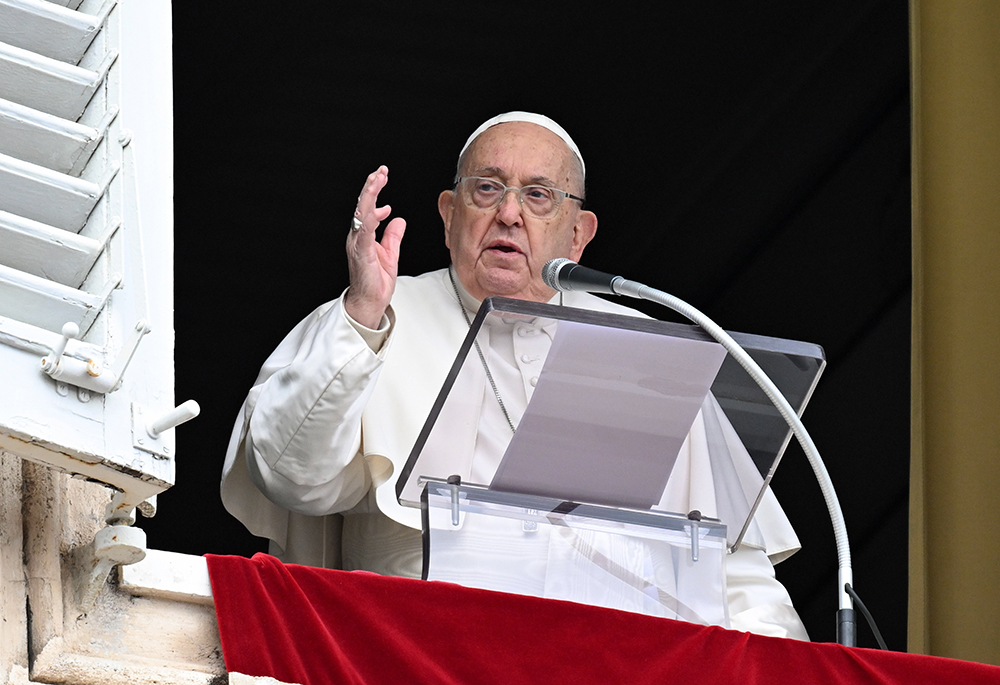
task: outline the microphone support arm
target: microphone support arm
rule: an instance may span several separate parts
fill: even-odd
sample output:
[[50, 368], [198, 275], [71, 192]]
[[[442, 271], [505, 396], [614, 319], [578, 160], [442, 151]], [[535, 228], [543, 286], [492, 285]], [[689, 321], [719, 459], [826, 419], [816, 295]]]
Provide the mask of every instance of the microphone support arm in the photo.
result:
[[645, 285], [616, 276], [611, 282], [611, 290], [616, 294], [655, 302], [675, 311], [697, 324], [725, 348], [750, 375], [772, 402], [791, 429], [802, 447], [817, 479], [827, 506], [833, 525], [838, 555], [839, 598], [837, 620], [837, 642], [845, 646], [856, 646], [856, 628], [852, 598], [848, 595], [847, 586], [853, 584], [850, 548], [846, 527], [841, 507], [831, 479], [815, 445], [795, 411], [781, 392], [748, 353], [727, 333], [704, 314], [679, 298]]

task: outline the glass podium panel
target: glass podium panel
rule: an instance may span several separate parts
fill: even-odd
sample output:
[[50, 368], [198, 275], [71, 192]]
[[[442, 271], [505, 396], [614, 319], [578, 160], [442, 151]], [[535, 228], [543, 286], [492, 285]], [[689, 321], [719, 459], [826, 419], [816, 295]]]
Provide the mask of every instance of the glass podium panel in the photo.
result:
[[583, 504], [573, 504], [557, 499], [497, 492], [482, 487], [427, 480], [423, 499], [424, 539], [424, 578], [458, 583], [467, 586], [577, 602], [708, 625], [729, 627], [724, 569], [727, 545], [725, 527], [716, 521], [693, 520], [675, 515]]
[[[698, 327], [627, 316], [491, 297], [483, 303], [396, 484], [396, 495], [402, 505], [419, 507], [425, 481], [457, 476], [461, 482], [511, 496], [528, 494], [561, 500], [681, 515], [695, 509], [725, 525], [730, 549], [738, 546], [790, 438], [790, 429], [747, 373]], [[825, 365], [824, 351], [818, 345], [760, 336], [732, 333], [801, 414]], [[535, 364], [541, 371], [523, 383], [525, 364]]]

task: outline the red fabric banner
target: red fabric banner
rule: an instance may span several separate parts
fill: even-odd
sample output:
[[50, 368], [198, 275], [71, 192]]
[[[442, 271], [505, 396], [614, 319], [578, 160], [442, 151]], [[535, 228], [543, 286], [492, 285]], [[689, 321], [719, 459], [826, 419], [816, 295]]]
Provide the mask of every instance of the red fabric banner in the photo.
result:
[[446, 685], [568, 682], [577, 685], [624, 683], [635, 685], [685, 682], [693, 685], [787, 683], [901, 684], [954, 682], [1000, 684], [1000, 667], [948, 659], [773, 638], [573, 603], [461, 587], [453, 584], [287, 565], [260, 553], [252, 558], [207, 555], [226, 667], [230, 671], [309, 685], [324, 683], [376, 684], [404, 682]]

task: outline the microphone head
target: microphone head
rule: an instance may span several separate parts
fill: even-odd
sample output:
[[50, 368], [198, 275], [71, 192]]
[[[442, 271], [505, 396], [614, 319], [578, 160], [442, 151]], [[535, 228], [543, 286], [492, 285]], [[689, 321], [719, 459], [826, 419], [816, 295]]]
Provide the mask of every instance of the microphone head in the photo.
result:
[[566, 291], [570, 289], [562, 286], [559, 279], [559, 273], [566, 265], [577, 265], [572, 260], [565, 258], [557, 258], [547, 261], [542, 270], [542, 281], [549, 287], [557, 291]]

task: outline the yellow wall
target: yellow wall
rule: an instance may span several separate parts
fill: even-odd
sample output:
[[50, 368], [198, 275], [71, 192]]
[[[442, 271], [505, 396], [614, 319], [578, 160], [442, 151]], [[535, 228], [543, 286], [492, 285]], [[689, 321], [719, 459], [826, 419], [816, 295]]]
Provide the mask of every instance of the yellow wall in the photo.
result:
[[910, 562], [909, 650], [1000, 665], [1000, 3], [996, 0], [911, 0], [913, 187], [912, 448]]

